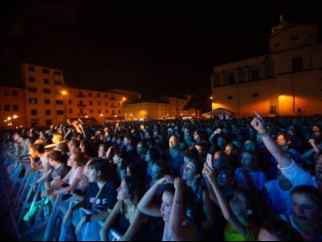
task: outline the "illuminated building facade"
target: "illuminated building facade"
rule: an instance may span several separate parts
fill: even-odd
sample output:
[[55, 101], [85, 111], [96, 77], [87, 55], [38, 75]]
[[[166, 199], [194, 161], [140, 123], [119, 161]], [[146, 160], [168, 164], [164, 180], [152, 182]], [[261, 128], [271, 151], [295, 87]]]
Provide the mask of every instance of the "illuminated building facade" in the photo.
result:
[[67, 119], [80, 119], [84, 122], [89, 119], [92, 122], [101, 122], [119, 120], [124, 119], [124, 105], [127, 100], [131, 100], [132, 95], [139, 97], [142, 94], [130, 92], [128, 97], [128, 91], [119, 89], [107, 91], [99, 91], [69, 87], [65, 85], [62, 71], [46, 67], [26, 63], [22, 63], [19, 68], [19, 76], [22, 82], [21, 88], [9, 87], [0, 87], [0, 116], [4, 127], [18, 125], [29, 127], [38, 126], [58, 125], [62, 123], [66, 123]]
[[284, 22], [282, 15], [278, 26], [273, 28], [269, 42], [270, 53], [266, 55], [217, 66], [213, 68], [213, 75], [211, 76], [212, 94], [212, 109], [220, 108], [225, 108], [238, 114], [238, 116], [253, 116], [253, 110], [256, 110], [265, 116], [286, 115], [307, 115], [322, 114], [322, 43], [318, 43], [317, 34], [317, 27], [313, 25], [305, 23], [297, 24]]

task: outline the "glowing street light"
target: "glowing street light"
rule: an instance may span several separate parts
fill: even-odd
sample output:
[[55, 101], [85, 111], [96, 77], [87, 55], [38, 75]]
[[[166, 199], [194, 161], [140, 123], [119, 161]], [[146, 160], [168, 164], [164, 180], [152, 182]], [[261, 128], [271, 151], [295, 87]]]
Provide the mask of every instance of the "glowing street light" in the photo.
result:
[[101, 124], [103, 119], [103, 114], [100, 114], [101, 120]]
[[15, 128], [16, 126], [16, 119], [19, 117], [17, 115], [13, 115], [14, 123]]

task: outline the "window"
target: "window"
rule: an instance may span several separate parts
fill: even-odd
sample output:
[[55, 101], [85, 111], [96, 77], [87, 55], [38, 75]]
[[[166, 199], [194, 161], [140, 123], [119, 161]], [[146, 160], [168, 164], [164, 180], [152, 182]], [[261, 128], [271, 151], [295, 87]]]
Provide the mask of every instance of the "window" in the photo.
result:
[[31, 110], [31, 115], [37, 115], [37, 110]]
[[89, 105], [92, 105], [92, 101], [89, 101]]
[[101, 105], [100, 101], [98, 101], [97, 104], [99, 107]]
[[101, 110], [99, 108], [98, 110], [98, 114], [101, 114]]
[[235, 79], [234, 75], [229, 75], [228, 78], [228, 84], [234, 84], [235, 83]]
[[276, 114], [277, 113], [276, 110], [276, 106], [270, 106], [270, 114]]
[[50, 99], [45, 99], [44, 102], [46, 104], [50, 104]]
[[33, 77], [29, 77], [29, 82], [35, 82], [35, 78]]
[[72, 99], [68, 99], [68, 104], [72, 104]]
[[4, 111], [10, 111], [10, 105], [4, 105]]
[[277, 47], [281, 44], [279, 43], [277, 43], [273, 46], [276, 47]]
[[105, 110], [105, 113], [108, 114], [108, 110]]
[[54, 75], [59, 76], [61, 76], [62, 75], [60, 71], [54, 71]]
[[45, 110], [45, 115], [51, 115], [51, 110]]
[[259, 95], [259, 93], [254, 93], [253, 92], [252, 97], [258, 97]]
[[72, 114], [73, 113], [73, 109], [69, 109], [69, 114]]
[[49, 84], [49, 79], [44, 79], [44, 84]]
[[303, 70], [303, 58], [301, 57], [295, 57], [297, 58], [293, 58], [292, 61], [292, 70], [295, 71]]
[[29, 98], [29, 103], [32, 104], [37, 104], [37, 99], [35, 98]]
[[64, 114], [63, 110], [57, 110], [56, 113], [58, 115], [63, 115]]
[[104, 96], [106, 99], [108, 97], [106, 93]]
[[90, 91], [89, 93], [89, 97], [92, 97], [92, 93]]
[[50, 72], [49, 69], [47, 69], [43, 68], [42, 71], [42, 73], [47, 74], [51, 73]]
[[97, 97], [100, 97], [100, 93], [97, 93]]
[[37, 88], [33, 87], [28, 87], [28, 91], [31, 92], [35, 92], [33, 93], [37, 92]]
[[121, 114], [121, 110], [118, 110], [118, 114]]
[[16, 90], [12, 90], [12, 96], [17, 97], [18, 95], [18, 91]]
[[291, 40], [295, 40], [298, 39], [298, 36], [293, 36], [295, 37], [291, 37]]
[[227, 96], [228, 101], [229, 100], [232, 100], [234, 98], [231, 96]]
[[252, 80], [259, 80], [259, 71], [257, 70], [253, 70], [252, 73]]
[[63, 100], [56, 100], [56, 105], [63, 105]]
[[90, 109], [90, 113], [92, 114], [93, 113], [93, 109]]
[[63, 84], [62, 81], [55, 80], [55, 85], [62, 85]]
[[35, 71], [34, 66], [28, 66], [28, 70], [31, 71]]
[[52, 124], [51, 120], [46, 120], [46, 125], [48, 125], [48, 126]]
[[51, 89], [43, 89], [43, 93], [50, 94], [51, 93]]
[[3, 90], [3, 96], [9, 96], [10, 94], [9, 90]]

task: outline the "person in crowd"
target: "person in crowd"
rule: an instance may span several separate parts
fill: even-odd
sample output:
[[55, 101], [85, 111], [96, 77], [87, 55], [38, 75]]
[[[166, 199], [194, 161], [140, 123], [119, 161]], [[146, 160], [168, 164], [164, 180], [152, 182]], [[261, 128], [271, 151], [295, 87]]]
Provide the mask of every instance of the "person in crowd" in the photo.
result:
[[184, 164], [181, 166], [180, 171], [180, 177], [182, 178], [183, 173], [188, 163], [192, 160], [202, 161], [200, 160], [200, 156], [198, 150], [194, 147], [190, 147], [184, 151]]
[[129, 163], [128, 160], [128, 154], [126, 151], [122, 150], [116, 150], [113, 158], [113, 162], [116, 167], [116, 176], [119, 183], [123, 180], [126, 174], [126, 169]]
[[58, 150], [62, 152], [62, 158], [61, 156], [62, 164], [63, 162], [66, 166], [67, 164], [67, 163], [69, 155], [69, 149], [68, 145], [64, 142], [61, 142], [57, 144], [54, 148], [54, 150]]
[[295, 229], [300, 233], [303, 240], [306, 241], [322, 241], [322, 195], [317, 188], [312, 186], [302, 185], [294, 188], [291, 193], [293, 205], [294, 215], [279, 214], [280, 218], [287, 222]]
[[184, 135], [184, 141], [187, 145], [189, 147], [195, 147], [193, 146], [197, 143], [193, 140], [193, 138], [190, 132], [185, 132]]
[[303, 240], [299, 232], [295, 229], [288, 223], [279, 218], [270, 218], [263, 223], [259, 231], [259, 235], [258, 236], [257, 241], [303, 241]]
[[[163, 233], [162, 241], [182, 240], [189, 241], [198, 241], [197, 226], [192, 222], [189, 219], [185, 218], [185, 212], [187, 211], [187, 207], [183, 185], [183, 181], [178, 178], [174, 182], [172, 176], [165, 176], [157, 181], [145, 194], [142, 198], [138, 205], [139, 210], [143, 213], [151, 216], [158, 217], [162, 217], [165, 223]], [[162, 194], [162, 200], [161, 209], [159, 205], [152, 202], [154, 196], [156, 192], [161, 184], [169, 184]], [[171, 184], [174, 183], [174, 186]]]
[[[210, 199], [208, 193], [207, 188], [201, 184], [203, 163], [199, 160], [191, 159], [186, 165], [183, 171], [182, 179], [184, 180], [187, 186], [191, 187], [194, 197], [194, 205], [190, 211], [189, 216], [192, 221], [198, 225], [198, 240], [211, 240], [213, 237], [212, 229], [215, 224], [215, 217], [213, 207]], [[196, 151], [197, 155], [199, 153]]]
[[293, 188], [293, 186], [289, 180], [285, 178], [285, 177], [280, 170], [278, 170], [277, 177], [277, 179], [275, 179], [265, 182], [265, 187], [263, 197], [268, 207], [269, 213], [268, 217], [269, 216], [271, 217], [277, 214], [291, 214], [293, 213], [292, 208], [291, 191]]
[[232, 143], [228, 143], [225, 148], [225, 153], [227, 156], [228, 162], [230, 166], [234, 169], [237, 169], [239, 161], [239, 155], [238, 150], [234, 143], [230, 142]]
[[266, 181], [266, 176], [260, 169], [259, 162], [256, 156], [250, 151], [244, 151], [241, 156], [241, 166], [235, 170], [235, 179], [239, 188], [250, 192], [254, 192], [257, 194], [261, 194], [264, 188], [264, 184]]
[[180, 141], [178, 137], [174, 135], [172, 135], [169, 140], [169, 148], [165, 150], [164, 151], [163, 155], [163, 159], [169, 163], [171, 167], [174, 177], [179, 177], [180, 175], [180, 168], [182, 164], [183, 166], [184, 160], [184, 153], [183, 151], [178, 149], [178, 146]]
[[[43, 191], [41, 195], [42, 197], [50, 195], [56, 195], [62, 193], [66, 193], [75, 191], [76, 189], [81, 191], [85, 189], [88, 181], [87, 176], [83, 175], [84, 171], [84, 167], [87, 161], [84, 154], [79, 151], [74, 151], [69, 158], [67, 165], [72, 168], [71, 169], [65, 177], [60, 180], [53, 186], [50, 189]], [[62, 187], [60, 186], [67, 183], [68, 183], [68, 186]], [[56, 189], [59, 188], [61, 189]]]
[[212, 164], [214, 169], [218, 171], [219, 170], [220, 170], [222, 166], [227, 165], [229, 165], [228, 160], [228, 158], [225, 152], [220, 151], [216, 151], [213, 156]]
[[[87, 223], [93, 220], [105, 220], [109, 215], [115, 205], [117, 196], [116, 191], [116, 183], [114, 177], [113, 171], [111, 167], [104, 159], [100, 158], [89, 160], [88, 165], [88, 172], [87, 170], [88, 183], [85, 196], [82, 200], [77, 203], [69, 208], [64, 216], [63, 221], [63, 225], [64, 227], [67, 221], [73, 218], [73, 213], [79, 209], [84, 208], [90, 210], [93, 214], [88, 214], [83, 217], [78, 223], [76, 227], [75, 233], [79, 234], [85, 223]], [[91, 230], [93, 234], [93, 239], [98, 240], [99, 239], [98, 230], [94, 231]]]
[[[30, 169], [26, 171], [26, 175], [28, 175], [33, 171], [38, 171], [43, 170], [43, 174], [47, 173], [49, 171], [50, 165], [48, 159], [48, 154], [49, 153], [45, 152], [44, 145], [40, 144], [33, 144], [29, 146], [29, 153], [31, 165], [31, 167]], [[39, 162], [36, 162], [36, 158], [40, 158]]]
[[126, 135], [123, 140], [123, 144], [122, 149], [124, 149], [128, 154], [128, 160], [129, 162], [133, 162], [135, 161], [136, 153], [136, 144], [134, 142], [134, 138], [133, 136], [129, 134], [130, 135]]
[[206, 144], [202, 142], [198, 143], [196, 143], [195, 146], [196, 149], [198, 150], [200, 158], [202, 162], [206, 162], [208, 149], [207, 148]]
[[318, 158], [315, 167], [315, 177], [310, 172], [306, 171], [301, 167], [284, 152], [281, 147], [277, 144], [275, 140], [273, 140], [266, 129], [265, 121], [258, 112], [254, 111], [256, 115], [251, 122], [251, 124], [257, 131], [260, 134], [265, 145], [272, 155], [276, 160], [278, 164], [278, 169], [280, 169], [284, 176], [292, 183], [294, 187], [301, 185], [312, 185], [317, 188], [322, 192], [322, 154]]
[[146, 179], [144, 180], [151, 180], [152, 168], [153, 164], [158, 160], [161, 159], [160, 151], [155, 148], [149, 148], [145, 156], [145, 160], [146, 164], [144, 167], [145, 169]]
[[256, 240], [258, 232], [257, 228], [250, 219], [254, 209], [254, 205], [253, 204], [254, 198], [251, 197], [249, 193], [242, 190], [235, 190], [233, 198], [229, 204], [223, 193], [216, 179], [216, 175], [214, 170], [205, 163], [204, 166], [203, 173], [206, 178], [211, 186], [217, 198], [223, 214], [228, 223], [227, 224], [224, 231], [224, 238], [227, 242], [227, 240], [241, 241], [247, 240], [252, 241]]
[[98, 150], [98, 157], [103, 158], [104, 158], [106, 154], [105, 146], [103, 143], [99, 145]]
[[146, 142], [145, 141], [141, 141], [137, 143], [136, 150], [136, 157], [135, 155], [134, 161], [141, 165], [142, 166], [144, 165], [145, 161], [145, 156], [148, 150], [148, 146]]
[[102, 241], [107, 241], [108, 237], [108, 230], [112, 227], [123, 236], [119, 239], [124, 241], [139, 240], [147, 241], [151, 239], [151, 235], [149, 232], [149, 217], [141, 212], [138, 208], [138, 204], [140, 200], [144, 193], [144, 190], [142, 182], [138, 177], [132, 176], [126, 176], [121, 183], [120, 187], [117, 190], [117, 201], [114, 207], [109, 216], [108, 216], [99, 232]]

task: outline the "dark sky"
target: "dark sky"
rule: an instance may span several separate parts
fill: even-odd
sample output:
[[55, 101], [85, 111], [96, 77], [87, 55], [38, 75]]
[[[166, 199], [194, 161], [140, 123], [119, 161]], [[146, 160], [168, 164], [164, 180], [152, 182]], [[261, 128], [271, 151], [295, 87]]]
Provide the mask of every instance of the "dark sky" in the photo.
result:
[[202, 86], [210, 89], [210, 77], [213, 66], [268, 53], [268, 44], [271, 28], [278, 24], [280, 13], [286, 21], [303, 21], [318, 24], [320, 33], [322, 33], [322, 0], [295, 0], [287, 1], [251, 0], [167, 1], [158, 0], [140, 1], [25, 1], [5, 0], [1, 7], [0, 38], [0, 73], [1, 83], [7, 83], [15, 76], [19, 62], [27, 62], [59, 69], [63, 71], [67, 85], [103, 90], [111, 88], [124, 88], [142, 92], [144, 97], [165, 94], [171, 95], [189, 93]]

